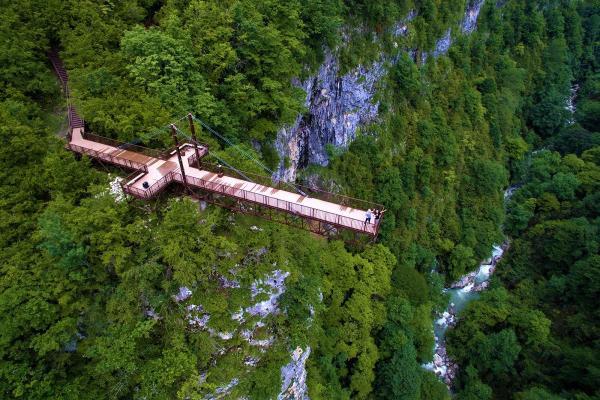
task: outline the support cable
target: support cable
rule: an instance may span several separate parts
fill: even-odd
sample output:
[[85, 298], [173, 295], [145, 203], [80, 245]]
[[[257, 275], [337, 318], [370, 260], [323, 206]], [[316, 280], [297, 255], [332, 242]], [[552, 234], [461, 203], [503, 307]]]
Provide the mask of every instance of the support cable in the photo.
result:
[[[194, 120], [195, 120], [212, 133], [219, 138], [224, 141], [231, 146], [242, 155], [249, 160], [257, 164], [266, 171], [272, 176], [276, 173], [270, 169], [261, 162], [251, 155], [241, 149], [224, 136], [220, 134], [203, 121], [193, 115], [192, 116]], [[286, 185], [291, 188], [296, 192], [304, 196], [308, 196], [306, 193], [296, 186], [289, 183], [289, 182], [278, 180], [278, 182], [282, 182]]]
[[231, 146], [232, 146], [241, 154], [248, 159], [254, 162], [266, 171], [270, 173], [271, 175], [275, 172], [271, 170], [261, 162], [249, 154], [238, 147], [235, 147], [235, 144], [212, 128], [201, 120], [194, 116], [193, 118], [212, 133], [219, 138], [224, 141]]
[[223, 164], [227, 167], [233, 170], [240, 175], [246, 180], [248, 181], [257, 184], [252, 179], [248, 177], [241, 171], [232, 166], [224, 160], [214, 154], [212, 154], [219, 162]]
[[[144, 136], [144, 140], [153, 139], [159, 135], [157, 134], [164, 133], [168, 133], [169, 130], [171, 125], [175, 124], [181, 121], [187, 117], [187, 115], [184, 115], [184, 116], [173, 122], [157, 128], [146, 135]], [[135, 145], [139, 143], [144, 141], [138, 136], [139, 137], [135, 138], [129, 142], [126, 143], [126, 145], [131, 145], [131, 144]]]
[[[241, 171], [232, 166], [214, 153], [210, 153], [211, 156], [215, 157], [218, 161], [236, 172], [247, 180], [253, 183], [257, 183], [255, 181], [251, 179]], [[176, 128], [177, 132], [178, 133], [182, 135], [184, 137], [192, 142], [194, 142], [192, 138], [184, 132], [182, 131], [178, 128]]]

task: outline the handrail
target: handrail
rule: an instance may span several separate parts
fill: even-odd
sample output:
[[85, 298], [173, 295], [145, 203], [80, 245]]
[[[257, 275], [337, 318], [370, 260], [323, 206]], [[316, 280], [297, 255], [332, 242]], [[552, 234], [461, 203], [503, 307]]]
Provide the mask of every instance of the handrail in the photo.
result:
[[[242, 172], [254, 181], [253, 182], [266, 186], [273, 187], [279, 190], [285, 190], [289, 191], [290, 186], [298, 189], [302, 192], [310, 195], [310, 197], [339, 204], [343, 206], [364, 210], [371, 209], [376, 209], [383, 210], [384, 206], [376, 203], [354, 198], [347, 196], [333, 193], [293, 183], [284, 183], [280, 181], [273, 182], [272, 178], [262, 175], [245, 172]], [[242, 179], [246, 180], [247, 178], [239, 175], [236, 170], [223, 166], [220, 168], [214, 163], [203, 161], [201, 167], [202, 170], [218, 173], [222, 170], [227, 170], [227, 175], [235, 175]], [[195, 154], [188, 159], [189, 166], [196, 166]]]
[[[315, 208], [265, 195], [260, 193], [252, 192], [219, 182], [215, 182], [192, 176], [186, 175], [186, 183], [212, 192], [220, 193], [246, 201], [266, 206], [288, 212], [299, 217], [306, 217], [328, 223], [353, 229], [359, 231], [371, 233], [377, 229], [377, 224], [365, 224], [364, 220], [360, 220], [355, 218], [333, 213]], [[183, 182], [183, 178], [180, 172], [172, 171], [173, 177], [177, 182]]]
[[164, 152], [157, 150], [114, 139], [87, 132], [83, 132], [82, 135], [84, 139], [104, 144], [124, 150], [129, 150], [143, 154], [150, 157], [157, 158], [163, 158], [162, 156]]
[[[193, 167], [200, 169], [198, 164], [196, 155], [195, 153], [188, 157], [188, 166]], [[200, 156], [201, 158], [208, 154], [208, 148], [203, 148], [205, 149], [199, 150]], [[203, 162], [202, 165], [204, 165]]]
[[[77, 113], [75, 108], [72, 104], [70, 96], [70, 91], [67, 72], [56, 51], [50, 51], [48, 55], [54, 69], [61, 83], [62, 88], [66, 98], [67, 104], [67, 112], [69, 123], [69, 141], [71, 137], [73, 127], [73, 117], [76, 115], [81, 122], [82, 126], [86, 125], [84, 119]], [[133, 144], [86, 132], [83, 129], [82, 135], [85, 139], [123, 149], [129, 149], [154, 158], [167, 159], [166, 156], [171, 149], [163, 151]]]
[[114, 164], [119, 165], [132, 169], [136, 170], [137, 172], [142, 171], [146, 173], [149, 171], [146, 165], [141, 163], [137, 162], [121, 157], [106, 153], [101, 152], [70, 143], [66, 144], [69, 149], [75, 152], [88, 155], [92, 157], [107, 161]]
[[62, 88], [66, 98], [67, 106], [67, 113], [69, 125], [69, 130], [68, 137], [70, 141], [72, 133], [73, 125], [73, 116], [76, 115], [81, 122], [82, 126], [84, 126], [85, 122], [83, 118], [77, 114], [75, 108], [72, 104], [70, 97], [70, 90], [68, 82], [68, 77], [67, 72], [62, 62], [58, 56], [56, 49], [48, 53], [49, 58], [56, 73], [61, 83]]
[[124, 192], [130, 194], [135, 197], [143, 199], [148, 199], [153, 197], [161, 191], [170, 183], [174, 180], [174, 171], [171, 171], [148, 187], [147, 189], [143, 189], [137, 188], [132, 185], [127, 185], [127, 183], [123, 183], [122, 186]]
[[[299, 217], [307, 217], [312, 219], [362, 232], [372, 233], [376, 233], [378, 226], [376, 221], [374, 224], [367, 224], [362, 220], [347, 216], [345, 216], [273, 197], [258, 193], [252, 192], [226, 184], [211, 181], [187, 175], [186, 178], [187, 184], [209, 191], [222, 194], [249, 202], [262, 205], [290, 213]], [[148, 199], [154, 197], [173, 181], [183, 183], [183, 175], [179, 172], [171, 171], [146, 189], [141, 189], [127, 184], [134, 175], [133, 173], [126, 179], [120, 182], [124, 192], [141, 199]]]
[[[266, 206], [288, 212], [299, 217], [306, 217], [335, 225], [346, 227], [358, 231], [371, 233], [377, 229], [377, 224], [365, 224], [363, 220], [326, 211], [285, 200], [280, 199], [259, 193], [252, 192], [219, 182], [215, 182], [192, 176], [186, 175], [187, 184], [216, 193], [220, 193], [246, 201]], [[128, 179], [122, 180], [122, 187], [124, 192], [141, 199], [148, 199], [155, 196], [174, 180], [183, 183], [183, 175], [179, 172], [171, 171], [146, 189], [141, 189], [131, 185], [127, 185]]]
[[[129, 150], [143, 154], [147, 156], [164, 160], [168, 160], [176, 149], [175, 146], [162, 150], [155, 149], [137, 145], [135, 144], [114, 139], [87, 132], [83, 132], [82, 135], [84, 139], [104, 144], [125, 150]], [[178, 147], [192, 146], [192, 144], [184, 143]], [[208, 145], [199, 145], [207, 149]], [[203, 155], [208, 151], [204, 150]]]
[[[162, 151], [86, 132], [84, 120], [78, 114], [71, 101], [67, 72], [56, 51], [49, 53], [49, 57], [65, 94], [67, 104], [69, 128], [69, 143], [65, 146], [72, 151], [132, 169], [133, 173], [120, 183], [124, 192], [142, 199], [152, 198], [174, 181], [194, 186], [211, 192], [223, 194], [241, 200], [279, 210], [300, 218], [305, 218], [376, 235], [379, 227], [380, 220], [368, 225], [361, 219], [308, 206], [297, 202], [285, 200], [254, 191], [250, 191], [231, 185], [187, 175], [185, 182], [181, 172], [170, 171], [147, 188], [136, 187], [148, 172], [148, 165], [121, 156], [84, 147], [71, 143], [73, 130], [79, 128], [84, 139], [103, 144], [116, 148], [142, 154], [155, 159], [170, 160], [175, 147]], [[341, 205], [359, 209], [372, 208], [384, 209], [382, 205], [299, 185], [284, 183], [290, 187], [296, 188], [300, 194], [310, 193], [312, 197], [334, 202]], [[201, 163], [202, 170], [222, 172], [223, 167], [218, 167], [213, 163], [197, 160], [208, 154], [208, 145], [201, 144], [201, 154], [196, 152], [188, 158], [189, 167]], [[280, 180], [274, 184], [270, 177], [247, 173], [258, 183], [269, 187], [276, 186], [277, 190], [286, 190]], [[240, 175], [241, 171], [226, 167], [231, 174]], [[180, 147], [199, 145], [195, 140], [190, 143], [183, 143]], [[250, 179], [243, 176], [244, 180]]]
[[135, 170], [129, 174], [124, 178], [121, 180], [121, 184], [128, 184], [134, 180], [135, 178], [135, 181], [139, 180], [141, 177], [145, 175], [145, 171]]

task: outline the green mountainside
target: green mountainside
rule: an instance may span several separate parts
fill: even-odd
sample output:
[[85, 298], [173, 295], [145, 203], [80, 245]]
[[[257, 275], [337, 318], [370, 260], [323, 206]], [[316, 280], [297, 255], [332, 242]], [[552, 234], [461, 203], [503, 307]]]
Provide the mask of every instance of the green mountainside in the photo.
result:
[[[453, 29], [452, 45], [446, 55], [430, 56], [444, 32], [460, 23], [470, 0], [307, 0], [301, 1], [183, 0], [22, 0], [0, 2], [0, 367], [0, 399], [137, 399], [282, 398], [282, 369], [296, 348], [311, 352], [306, 361], [308, 393], [310, 399], [448, 399], [452, 394], [434, 374], [421, 367], [433, 358], [433, 318], [448, 302], [441, 288], [475, 268], [506, 235], [512, 243], [488, 291], [464, 310], [455, 329], [448, 332], [449, 352], [461, 367], [452, 395], [460, 399], [592, 399], [599, 398], [600, 198], [600, 77], [599, 72], [600, 4], [598, 0], [485, 1], [472, 34]], [[168, 193], [153, 201], [123, 200], [114, 191], [115, 178], [126, 174], [113, 167], [104, 167], [64, 150], [66, 102], [46, 54], [57, 48], [69, 72], [71, 98], [93, 133], [159, 148], [172, 145], [167, 131], [158, 128], [192, 111], [235, 144], [229, 147], [203, 130], [199, 137], [239, 168], [259, 172], [234, 151], [242, 147], [272, 168], [280, 161], [272, 145], [279, 128], [305, 112], [303, 91], [292, 84], [293, 78], [309, 76], [323, 61], [325, 48], [333, 49], [344, 71], [387, 55], [386, 72], [378, 85], [379, 118], [362, 129], [347, 149], [332, 148], [328, 167], [312, 165], [300, 174], [335, 183], [344, 194], [384, 204], [387, 210], [377, 244], [322, 238], [290, 227], [231, 212]], [[393, 37], [393, 27], [414, 10], [406, 37]], [[510, 183], [521, 185], [505, 208], [503, 193]], [[275, 304], [276, 312], [255, 311], [256, 304]]]

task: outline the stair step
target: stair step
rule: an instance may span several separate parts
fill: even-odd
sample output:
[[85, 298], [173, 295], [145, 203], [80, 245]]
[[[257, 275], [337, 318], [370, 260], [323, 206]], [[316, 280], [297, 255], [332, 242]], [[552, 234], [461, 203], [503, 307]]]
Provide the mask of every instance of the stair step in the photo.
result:
[[[60, 59], [57, 54], [53, 52], [48, 55], [48, 57], [53, 67], [55, 72], [59, 79], [67, 97], [69, 96], [68, 83], [68, 73], [65, 68], [63, 63]], [[71, 128], [79, 128], [84, 127], [84, 123], [83, 119], [79, 116], [74, 106], [69, 106], [68, 111], [70, 122]]]

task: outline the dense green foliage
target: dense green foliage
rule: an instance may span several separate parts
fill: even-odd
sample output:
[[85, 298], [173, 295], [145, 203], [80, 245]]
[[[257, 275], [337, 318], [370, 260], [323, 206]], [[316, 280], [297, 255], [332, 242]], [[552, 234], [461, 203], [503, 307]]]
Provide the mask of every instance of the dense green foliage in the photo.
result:
[[[145, 136], [141, 129], [151, 130], [185, 111], [201, 109], [203, 117], [235, 140], [268, 139], [280, 123], [291, 119], [300, 108], [302, 94], [291, 87], [290, 78], [301, 73], [300, 66], [318, 58], [323, 35], [333, 41], [341, 19], [339, 4], [314, 1], [314, 5], [237, 2], [227, 4], [200, 2], [159, 4], [127, 2], [114, 3], [22, 2], [3, 7], [6, 17], [2, 21], [3, 42], [2, 89], [2, 265], [0, 302], [2, 309], [0, 391], [7, 398], [202, 398], [236, 378], [240, 380], [230, 394], [260, 399], [276, 396], [280, 386], [280, 366], [288, 361], [290, 348], [309, 345], [314, 349], [308, 365], [312, 398], [363, 398], [372, 394], [382, 332], [393, 330], [409, 351], [404, 359], [427, 393], [444, 392], [442, 385], [420, 370], [417, 361], [429, 358], [432, 338], [429, 334], [431, 309], [423, 277], [414, 271], [417, 287], [407, 279], [403, 291], [391, 289], [395, 259], [384, 246], [369, 247], [359, 254], [349, 254], [339, 242], [326, 243], [307, 234], [261, 221], [262, 231], [247, 235], [255, 221], [210, 208], [200, 214], [193, 202], [161, 199], [151, 204], [117, 202], [107, 189], [109, 177], [85, 159], [77, 161], [53, 135], [65, 127], [60, 104], [58, 86], [50, 71], [45, 53], [52, 46], [59, 45], [70, 73], [73, 100], [93, 131], [123, 139]], [[251, 299], [250, 283], [265, 277], [277, 264], [290, 273], [280, 303], [285, 313], [267, 318], [264, 326], [254, 330], [256, 317], [238, 324], [230, 315], [260, 299]], [[204, 329], [197, 330], [188, 324], [190, 304], [201, 304], [210, 319], [211, 332], [233, 332], [233, 339], [224, 339]], [[274, 341], [266, 353], [242, 337], [244, 329], [253, 330], [253, 340]], [[182, 306], [171, 297], [184, 284], [194, 293]], [[397, 301], [402, 311], [387, 323], [387, 298]], [[396, 343], [389, 338], [382, 357], [389, 358]], [[223, 287], [223, 279], [236, 279], [242, 287]], [[148, 144], [161, 144], [161, 136], [147, 139]], [[259, 359], [255, 368], [244, 363], [250, 358]]]
[[[75, 27], [60, 32], [61, 42], [65, 47], [66, 62], [72, 71], [73, 91], [90, 126], [98, 132], [111, 135], [116, 131], [123, 140], [138, 137], [142, 131], [157, 127], [192, 110], [230, 137], [261, 140], [272, 139], [279, 125], [292, 120], [301, 109], [303, 93], [290, 84], [291, 77], [301, 75], [303, 62], [317, 57], [310, 44], [316, 44], [317, 38], [327, 38], [331, 41], [339, 24], [336, 14], [337, 4], [333, 1], [286, 2], [241, 0], [228, 2], [208, 1], [169, 1], [151, 16], [130, 1], [104, 8], [84, 7], [73, 15]], [[132, 24], [144, 20], [146, 27]], [[103, 29], [119, 34], [113, 37]]]
[[599, 321], [597, 302], [599, 294], [600, 260], [598, 253], [600, 243], [597, 202], [600, 174], [597, 156], [600, 146], [583, 152], [582, 158], [545, 151], [535, 154], [527, 171], [527, 183], [517, 191], [510, 203], [506, 229], [514, 239], [507, 257], [499, 266], [498, 278], [492, 289], [466, 309], [457, 328], [451, 331], [449, 338], [453, 354], [461, 364], [468, 367], [462, 379], [463, 390], [461, 398], [475, 398], [471, 392], [475, 386], [491, 386], [495, 398], [506, 398], [521, 391], [523, 398], [537, 398], [531, 393], [542, 390], [556, 393], [568, 398], [588, 398], [583, 395], [597, 395], [598, 371], [598, 356]]
[[[515, 169], [515, 179], [524, 183], [509, 202], [505, 230], [512, 239], [510, 251], [500, 265], [491, 289], [464, 311], [457, 328], [450, 332], [448, 339], [451, 352], [464, 368], [459, 385], [459, 399], [513, 398], [518, 399], [585, 399], [598, 397], [600, 340], [598, 306], [600, 269], [598, 256], [600, 241], [597, 199], [600, 187], [600, 158], [598, 112], [598, 47], [600, 12], [597, 1], [580, 4], [577, 14], [573, 8], [544, 10], [538, 23], [540, 41], [548, 44], [538, 55], [545, 69], [534, 74], [533, 84], [538, 88], [527, 115], [539, 142], [562, 153], [545, 150], [536, 152]], [[574, 121], [565, 108], [569, 85], [575, 80], [579, 87]]]
[[[597, 361], [597, 217], [599, 77], [597, 73], [598, 1], [569, 2], [509, 1], [500, 8], [487, 1], [480, 14], [478, 31], [469, 36], [458, 35], [448, 55], [416, 64], [403, 49], [416, 48], [419, 61], [441, 35], [460, 21], [468, 1], [309, 0], [305, 1], [193, 0], [57, 1], [24, 0], [0, 5], [0, 116], [0, 272], [0, 397], [29, 399], [168, 398], [201, 399], [238, 378], [229, 397], [275, 398], [281, 387], [280, 369], [296, 346], [313, 349], [307, 363], [309, 395], [313, 399], [449, 399], [445, 386], [419, 365], [432, 359], [432, 313], [444, 306], [441, 286], [475, 267], [502, 238], [501, 223], [516, 240], [496, 287], [470, 308], [452, 338], [455, 357], [464, 365], [459, 396], [467, 398], [553, 398], [550, 394], [595, 393]], [[164, 197], [152, 202], [119, 202], [108, 189], [112, 176], [65, 151], [56, 133], [64, 132], [64, 103], [45, 56], [49, 48], [58, 47], [69, 71], [72, 97], [91, 131], [125, 140], [139, 139], [155, 147], [168, 143], [168, 134], [156, 129], [191, 110], [245, 149], [260, 141], [266, 164], [278, 162], [270, 144], [278, 128], [303, 112], [303, 92], [291, 85], [291, 78], [306, 75], [319, 63], [325, 45], [337, 49], [344, 69], [379, 58], [383, 50], [396, 60], [379, 86], [380, 121], [362, 131], [347, 151], [336, 151], [328, 168], [310, 168], [353, 195], [383, 203], [388, 208], [379, 244], [359, 248], [211, 207], [201, 210], [192, 200]], [[265, 293], [254, 297], [250, 287], [277, 268], [289, 272], [279, 314], [236, 321], [231, 315], [266, 298]], [[528, 182], [514, 198], [505, 221], [502, 194], [511, 174]], [[202, 305], [210, 330], [191, 326], [189, 305]], [[580, 85], [574, 124], [564, 107], [574, 80]], [[406, 38], [391, 38], [392, 26], [415, 9]], [[539, 145], [579, 156], [542, 152], [530, 159], [526, 152]], [[193, 290], [191, 298], [181, 303], [172, 298], [183, 285]], [[241, 164], [231, 147], [222, 149], [220, 156]], [[271, 344], [256, 345], [242, 335], [251, 330], [253, 339]], [[201, 131], [214, 150], [220, 145]], [[548, 367], [559, 364], [563, 375]]]

